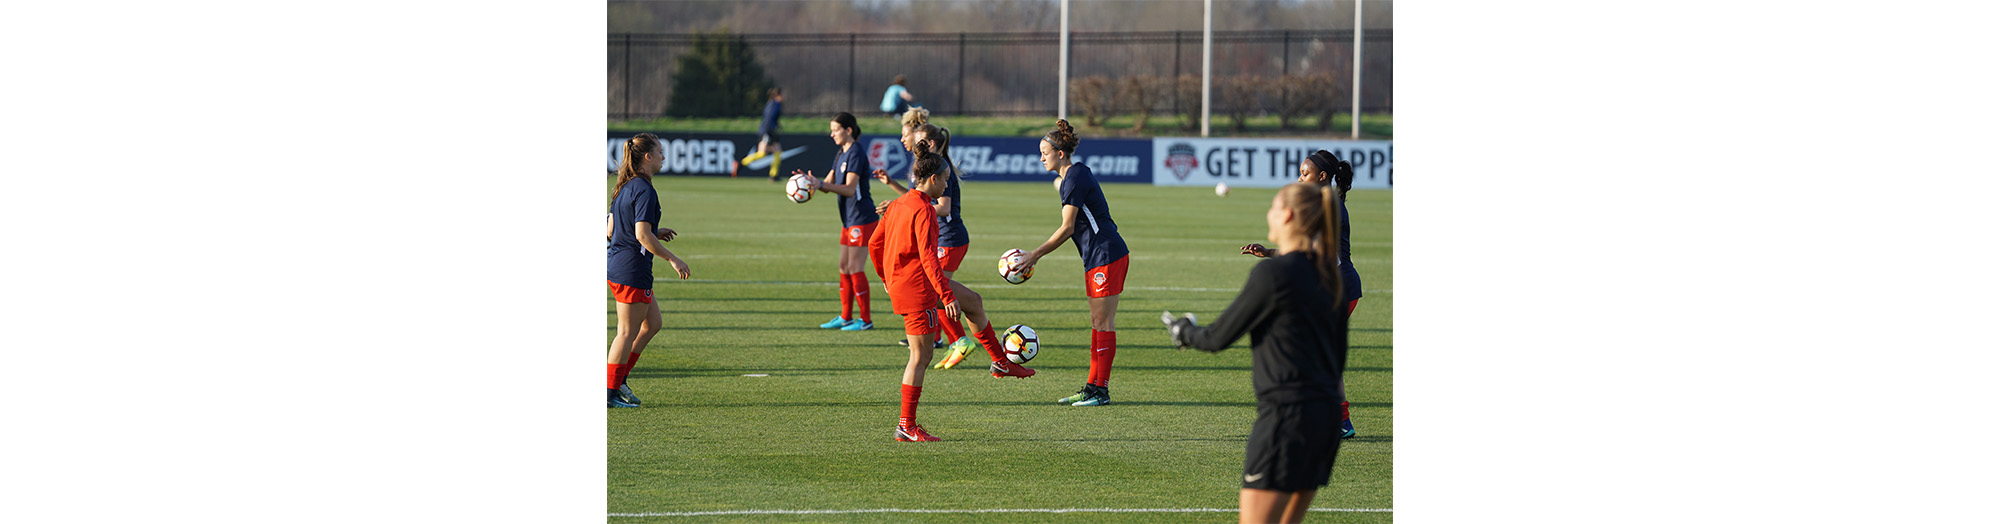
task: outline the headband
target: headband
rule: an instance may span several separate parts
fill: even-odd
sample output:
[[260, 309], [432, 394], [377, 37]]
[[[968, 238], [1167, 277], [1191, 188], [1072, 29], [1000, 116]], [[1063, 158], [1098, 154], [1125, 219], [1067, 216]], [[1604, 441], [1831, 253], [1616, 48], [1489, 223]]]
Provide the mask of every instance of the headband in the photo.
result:
[[[1323, 172], [1330, 176], [1333, 175], [1333, 167], [1328, 161], [1323, 159], [1319, 152], [1315, 152], [1307, 157], [1311, 162]], [[1330, 154], [1326, 156], [1332, 156]]]

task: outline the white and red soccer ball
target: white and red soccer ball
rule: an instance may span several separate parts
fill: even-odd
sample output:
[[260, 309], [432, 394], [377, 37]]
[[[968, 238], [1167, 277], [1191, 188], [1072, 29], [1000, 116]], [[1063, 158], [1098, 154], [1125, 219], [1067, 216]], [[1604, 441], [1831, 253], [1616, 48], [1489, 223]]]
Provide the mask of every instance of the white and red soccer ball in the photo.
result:
[[998, 270], [1003, 279], [1011, 284], [1020, 284], [1028, 280], [1032, 275], [1033, 268], [1022, 269], [1021, 267], [1026, 261], [1026, 252], [1019, 249], [1010, 249], [1002, 254], [998, 262]]
[[1028, 326], [1016, 324], [1010, 327], [1001, 334], [1000, 338], [1004, 354], [1009, 361], [1018, 364], [1023, 364], [1034, 358], [1039, 348], [1038, 336], [1034, 330]]
[[804, 203], [809, 201], [818, 185], [817, 179], [808, 175], [800, 174], [790, 178], [785, 185], [786, 197], [796, 203]]

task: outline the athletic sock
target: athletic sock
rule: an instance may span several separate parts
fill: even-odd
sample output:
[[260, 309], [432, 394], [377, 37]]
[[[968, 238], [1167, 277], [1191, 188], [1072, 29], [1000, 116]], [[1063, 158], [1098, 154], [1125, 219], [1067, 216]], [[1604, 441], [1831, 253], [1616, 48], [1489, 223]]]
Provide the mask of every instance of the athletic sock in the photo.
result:
[[922, 387], [904, 384], [900, 387], [902, 399], [899, 427], [904, 428], [910, 428], [915, 426], [915, 414]]
[[622, 368], [618, 377], [618, 383], [621, 385], [625, 384], [630, 373], [634, 369], [642, 354], [635, 349], [633, 352], [629, 353], [625, 363]]
[[872, 323], [872, 318], [870, 314], [870, 284], [865, 273], [852, 273], [854, 290], [853, 299], [859, 311], [859, 318], [868, 323]]
[[1107, 387], [1112, 363], [1116, 352], [1115, 332], [1093, 330], [1091, 334], [1091, 342], [1090, 369], [1088, 380], [1090, 384], [1100, 387]]
[[1349, 406], [1349, 402], [1343, 401], [1340, 405], [1340, 420], [1350, 420]]
[[771, 154], [771, 166], [769, 170], [769, 176], [774, 179], [778, 177], [780, 173], [780, 165], [782, 158], [781, 152]]
[[841, 315], [841, 319], [853, 319], [853, 303], [852, 280], [850, 274], [842, 273], [840, 276], [840, 289]]
[[620, 384], [619, 364], [611, 364], [607, 363], [607, 388], [615, 390]]
[[956, 342], [967, 334], [959, 320], [941, 316], [942, 328], [945, 338], [945, 343], [948, 344]]
[[993, 331], [990, 322], [979, 330], [975, 335], [980, 344], [985, 348], [994, 362], [1008, 362], [1005, 356], [1004, 350]]

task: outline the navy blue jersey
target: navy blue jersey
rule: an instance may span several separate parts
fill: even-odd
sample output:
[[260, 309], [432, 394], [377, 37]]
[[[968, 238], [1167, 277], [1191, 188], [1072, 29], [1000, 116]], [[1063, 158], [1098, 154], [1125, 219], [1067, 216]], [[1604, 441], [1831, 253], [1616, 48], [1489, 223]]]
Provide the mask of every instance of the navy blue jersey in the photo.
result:
[[863, 148], [857, 143], [838, 153], [835, 160], [831, 180], [836, 184], [846, 182], [849, 172], [856, 173], [855, 197], [837, 196], [837, 205], [843, 227], [851, 227], [874, 223], [879, 219], [869, 192], [869, 171]]
[[962, 220], [961, 211], [960, 182], [957, 175], [957, 169], [948, 156], [943, 158], [948, 170], [952, 173], [946, 180], [946, 187], [941, 196], [950, 198], [951, 202], [949, 213], [938, 215], [939, 229], [939, 247], [952, 247], [965, 246], [969, 244], [969, 233]]
[[1360, 277], [1351, 260], [1349, 215], [1344, 200], [1338, 202], [1341, 222], [1340, 233], [1340, 242], [1337, 259], [1341, 275], [1345, 288], [1343, 301], [1349, 301], [1361, 299], [1362, 293]]
[[1127, 247], [1118, 233], [1100, 186], [1088, 166], [1082, 163], [1074, 163], [1068, 169], [1058, 188], [1062, 204], [1075, 206], [1079, 208], [1072, 238], [1086, 269], [1108, 265], [1129, 253]]
[[635, 234], [635, 224], [641, 222], [651, 223], [654, 228], [660, 227], [661, 212], [659, 200], [654, 188], [646, 178], [639, 177], [628, 181], [621, 187], [611, 206], [612, 220], [611, 240], [607, 249], [608, 261], [607, 280], [624, 285], [642, 289], [651, 289], [653, 283], [652, 266], [652, 254], [641, 245]]
[[778, 129], [781, 112], [781, 102], [774, 100], [768, 101], [763, 113], [763, 119], [758, 131], [758, 135], [765, 135], [774, 134]]

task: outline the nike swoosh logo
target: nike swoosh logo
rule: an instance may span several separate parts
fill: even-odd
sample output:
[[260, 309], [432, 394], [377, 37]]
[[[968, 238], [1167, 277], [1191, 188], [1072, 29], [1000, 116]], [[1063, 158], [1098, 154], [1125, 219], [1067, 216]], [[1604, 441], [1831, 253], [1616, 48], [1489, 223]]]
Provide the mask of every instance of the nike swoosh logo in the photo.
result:
[[1260, 473], [1255, 475], [1246, 475], [1244, 478], [1246, 482], [1254, 482], [1264, 477], [1264, 474]]
[[1095, 348], [1094, 351], [1096, 352], [1100, 352], [1104, 351], [1109, 348]]
[[[756, 160], [745, 167], [751, 170], [768, 168], [771, 163], [771, 159], [767, 156]], [[783, 151], [778, 155], [780, 159], [790, 159], [806, 150], [808, 146], [800, 146], [802, 147], [793, 148]]]

